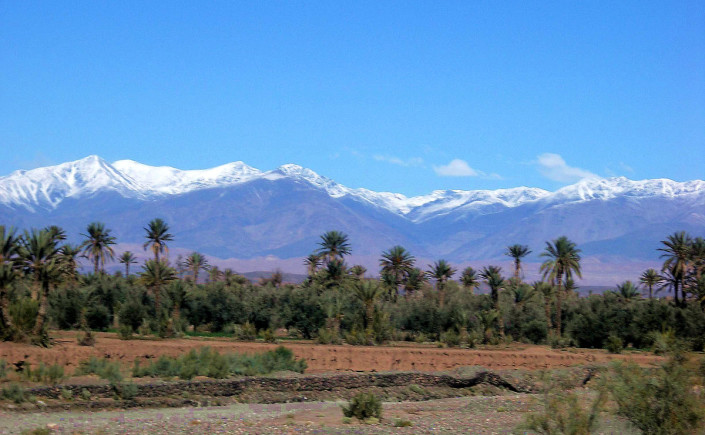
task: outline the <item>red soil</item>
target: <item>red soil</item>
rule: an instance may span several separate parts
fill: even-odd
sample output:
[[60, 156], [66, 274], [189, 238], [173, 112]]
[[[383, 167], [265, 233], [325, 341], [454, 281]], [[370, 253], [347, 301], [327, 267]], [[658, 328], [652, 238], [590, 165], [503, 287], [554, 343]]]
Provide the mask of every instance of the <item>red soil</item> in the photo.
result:
[[[611, 355], [602, 350], [575, 349], [556, 350], [543, 346], [517, 344], [506, 347], [495, 347], [483, 349], [452, 349], [404, 343], [398, 346], [374, 346], [322, 345], [301, 341], [281, 343], [293, 351], [296, 357], [306, 359], [308, 366], [307, 373], [362, 371], [368, 372], [397, 371], [444, 371], [463, 366], [482, 366], [493, 370], [514, 369], [536, 370], [606, 362], [613, 359], [630, 360], [642, 365], [647, 365], [658, 362], [661, 358], [645, 353]], [[60, 364], [74, 369], [80, 361], [88, 360], [91, 356], [106, 357], [120, 361], [125, 365], [131, 365], [135, 358], [153, 358], [162, 355], [177, 356], [197, 347], [208, 346], [223, 353], [256, 353], [276, 348], [278, 344], [233, 341], [226, 339], [207, 339], [193, 338], [158, 340], [120, 340], [112, 333], [98, 333], [95, 347], [78, 346], [75, 332], [53, 332], [56, 342], [53, 347], [46, 349], [24, 344], [0, 342], [0, 358], [12, 364], [24, 360], [35, 366], [41, 361], [47, 364]]]

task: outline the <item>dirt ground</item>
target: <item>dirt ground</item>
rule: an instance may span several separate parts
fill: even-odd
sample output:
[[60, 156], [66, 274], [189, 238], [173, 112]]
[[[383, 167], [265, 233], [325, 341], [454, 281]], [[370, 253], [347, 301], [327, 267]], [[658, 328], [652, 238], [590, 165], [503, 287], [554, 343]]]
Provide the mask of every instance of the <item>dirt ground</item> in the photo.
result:
[[130, 366], [135, 358], [149, 359], [163, 355], [176, 356], [202, 346], [209, 346], [223, 353], [255, 353], [272, 349], [281, 344], [291, 349], [297, 358], [304, 358], [308, 364], [307, 373], [340, 372], [432, 371], [445, 371], [464, 366], [482, 366], [492, 370], [523, 369], [528, 370], [549, 369], [606, 362], [613, 359], [630, 360], [642, 365], [649, 365], [660, 362], [661, 358], [647, 353], [638, 352], [613, 355], [601, 350], [575, 349], [556, 350], [546, 346], [516, 344], [506, 347], [495, 347], [480, 349], [437, 348], [432, 345], [401, 343], [397, 346], [370, 346], [322, 345], [309, 342], [298, 342], [284, 341], [279, 344], [234, 341], [229, 339], [191, 338], [160, 340], [120, 340], [114, 333], [99, 333], [94, 347], [78, 346], [75, 332], [55, 331], [51, 336], [56, 340], [53, 347], [46, 349], [24, 344], [0, 342], [0, 358], [11, 364], [26, 360], [34, 365], [41, 361], [47, 364], [59, 364], [71, 369], [92, 356], [112, 358]]

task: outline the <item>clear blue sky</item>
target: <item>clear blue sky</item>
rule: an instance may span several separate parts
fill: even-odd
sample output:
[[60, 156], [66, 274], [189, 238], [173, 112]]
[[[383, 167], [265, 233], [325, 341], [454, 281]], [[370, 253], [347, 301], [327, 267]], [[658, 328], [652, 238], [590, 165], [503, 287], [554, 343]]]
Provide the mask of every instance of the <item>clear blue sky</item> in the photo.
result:
[[200, 169], [238, 160], [267, 171], [287, 162], [303, 165], [346, 185], [417, 195], [436, 189], [491, 189], [524, 185], [555, 189], [585, 175], [683, 179], [705, 179], [705, 1], [508, 2], [452, 1], [320, 1], [135, 1], [40, 2], [0, 0], [0, 175], [97, 154], [109, 161], [132, 159], [148, 164]]

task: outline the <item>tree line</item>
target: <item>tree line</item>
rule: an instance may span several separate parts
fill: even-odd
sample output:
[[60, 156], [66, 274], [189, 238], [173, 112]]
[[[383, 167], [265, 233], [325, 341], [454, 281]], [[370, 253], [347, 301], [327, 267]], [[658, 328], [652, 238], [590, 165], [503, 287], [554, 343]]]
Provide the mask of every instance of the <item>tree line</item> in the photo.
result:
[[[564, 235], [546, 243], [542, 252], [541, 280], [527, 284], [522, 277], [523, 259], [533, 251], [526, 245], [507, 246], [505, 254], [513, 259], [513, 269], [507, 277], [499, 266], [489, 265], [478, 270], [468, 267], [460, 272], [458, 282], [452, 279], [459, 271], [442, 258], [423, 268], [417, 266], [415, 257], [402, 246], [394, 246], [380, 254], [380, 278], [367, 278], [365, 267], [345, 263], [352, 250], [347, 234], [334, 230], [322, 234], [316, 250], [304, 259], [308, 277], [301, 285], [283, 283], [280, 271], [254, 285], [236, 271], [210, 266], [202, 254], [195, 252], [172, 263], [168, 260], [168, 245], [175, 240], [166, 221], [154, 218], [145, 228], [144, 248], [154, 256], [145, 261], [136, 275], [129, 268], [137, 264], [136, 255], [128, 250], [117, 257], [125, 269], [109, 275], [104, 271], [106, 262], [114, 260], [116, 240], [102, 222], [88, 224], [81, 245], [67, 244], [65, 230], [55, 226], [20, 232], [0, 225], [0, 338], [7, 340], [23, 340], [45, 345], [50, 343], [48, 328], [99, 330], [117, 329], [125, 339], [135, 332], [152, 333], [167, 337], [195, 331], [230, 334], [250, 338], [284, 328], [293, 335], [331, 343], [372, 344], [394, 340], [441, 341], [449, 345], [472, 345], [513, 340], [599, 348], [618, 339], [624, 346], [648, 347], [656, 332], [672, 331], [702, 351], [705, 326], [705, 240], [679, 231], [662, 240], [659, 250], [664, 261], [661, 270], [645, 270], [637, 284], [627, 281], [604, 294], [578, 298], [575, 278], [581, 278], [581, 250]], [[79, 258], [86, 258], [92, 265], [92, 273], [79, 273]], [[673, 299], [656, 299], [653, 295], [665, 290], [672, 293]], [[489, 294], [476, 294], [482, 283], [489, 289]]]

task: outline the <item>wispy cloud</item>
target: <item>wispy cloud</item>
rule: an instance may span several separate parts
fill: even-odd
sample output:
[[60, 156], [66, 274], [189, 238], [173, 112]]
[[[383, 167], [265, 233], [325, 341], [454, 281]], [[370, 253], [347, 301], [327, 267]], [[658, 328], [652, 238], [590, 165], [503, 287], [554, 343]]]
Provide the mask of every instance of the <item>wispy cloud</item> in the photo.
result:
[[447, 164], [439, 166], [433, 166], [435, 173], [440, 176], [464, 177], [478, 176], [482, 174], [478, 171], [470, 167], [466, 161], [459, 159], [454, 159]]
[[396, 165], [407, 167], [415, 167], [422, 166], [424, 162], [423, 158], [416, 157], [412, 157], [405, 160], [394, 156], [380, 155], [373, 155], [374, 160], [379, 161], [390, 163]]
[[559, 154], [551, 153], [545, 153], [538, 156], [536, 164], [538, 165], [539, 172], [545, 177], [554, 181], [563, 182], [572, 182], [587, 178], [599, 178], [599, 176], [587, 170], [581, 168], [569, 166]]

